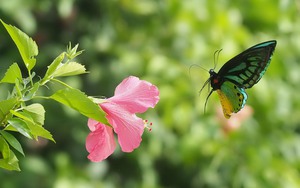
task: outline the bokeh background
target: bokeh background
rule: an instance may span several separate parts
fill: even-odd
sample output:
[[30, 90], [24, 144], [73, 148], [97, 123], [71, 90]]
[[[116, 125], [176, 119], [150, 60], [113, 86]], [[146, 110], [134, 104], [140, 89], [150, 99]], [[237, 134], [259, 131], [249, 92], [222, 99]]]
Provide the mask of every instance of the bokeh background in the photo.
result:
[[[300, 188], [300, 52], [300, 3], [296, 0], [247, 0], [243, 1], [205, 0], [67, 0], [29, 0], [0, 0], [0, 16], [5, 22], [16, 26], [33, 38], [39, 46], [39, 55], [35, 72], [41, 76], [45, 73], [47, 65], [64, 50], [69, 42], [73, 44], [79, 43], [79, 48], [86, 51], [76, 60], [86, 65], [91, 74], [69, 78], [65, 81], [92, 96], [112, 96], [115, 88], [126, 76], [133, 75], [149, 81], [158, 86], [161, 100], [155, 109], [151, 109], [139, 116], [153, 122], [153, 132], [144, 132], [142, 145], [132, 153], [122, 153], [118, 147], [114, 154], [101, 163], [92, 163], [86, 158], [85, 139], [88, 133], [87, 118], [53, 101], [42, 101], [47, 111], [45, 126], [52, 133], [57, 144], [41, 139], [38, 143], [20, 137], [26, 157], [19, 156], [21, 172], [0, 171], [0, 188], [26, 187], [39, 188], [89, 188], [98, 187], [112, 188], [116, 187], [169, 188], [185, 187], [200, 188], [287, 188]], [[225, 121], [219, 113], [220, 105], [217, 95], [212, 94], [204, 114], [204, 103], [209, 90], [204, 89], [199, 97], [199, 91], [208, 77], [208, 72], [194, 65], [198, 65], [207, 69], [214, 68], [214, 52], [219, 49], [223, 49], [219, 56], [216, 71], [229, 59], [251, 46], [275, 38], [278, 43], [271, 64], [262, 80], [254, 87], [248, 91], [248, 106], [230, 121]], [[3, 26], [0, 30], [0, 58], [1, 76], [11, 63], [16, 61], [22, 66], [20, 55]], [[7, 93], [4, 89], [1, 95]]]

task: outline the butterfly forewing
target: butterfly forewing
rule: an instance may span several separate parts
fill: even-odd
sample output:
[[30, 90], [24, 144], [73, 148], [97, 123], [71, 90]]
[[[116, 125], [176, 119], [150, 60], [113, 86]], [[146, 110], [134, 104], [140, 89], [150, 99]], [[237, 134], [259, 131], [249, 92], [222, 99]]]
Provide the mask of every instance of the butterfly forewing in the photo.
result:
[[224, 82], [226, 80], [230, 81], [234, 83], [238, 86], [244, 88], [250, 88], [259, 81], [265, 72], [267, 68], [270, 63], [271, 58], [276, 45], [276, 40], [271, 40], [273, 41], [269, 41], [262, 43], [258, 44], [250, 48], [236, 56], [230, 60], [222, 67], [218, 73], [219, 77], [223, 78]]

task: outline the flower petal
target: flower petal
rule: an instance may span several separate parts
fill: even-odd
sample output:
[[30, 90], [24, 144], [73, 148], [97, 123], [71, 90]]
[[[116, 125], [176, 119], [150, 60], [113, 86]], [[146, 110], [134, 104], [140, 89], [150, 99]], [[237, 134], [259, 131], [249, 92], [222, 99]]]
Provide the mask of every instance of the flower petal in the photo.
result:
[[[115, 140], [114, 142], [114, 137], [112, 128], [103, 124], [99, 122], [96, 123], [98, 124], [94, 124], [94, 131], [91, 132], [88, 136], [86, 140], [86, 148], [89, 153], [88, 158], [89, 159], [94, 162], [99, 162], [105, 159], [113, 153], [115, 149], [116, 145]], [[94, 123], [95, 119], [93, 122], [90, 118], [88, 122], [88, 125], [90, 122]]]
[[95, 131], [99, 123], [99, 122], [93, 119], [89, 118], [88, 121], [88, 126], [91, 131]]
[[146, 81], [140, 80], [137, 77], [131, 76], [122, 81], [117, 87], [115, 91], [115, 96], [112, 97], [108, 99], [109, 101], [114, 102], [121, 106], [125, 109], [131, 113], [141, 113], [145, 112], [149, 107], [155, 108], [153, 107], [158, 103], [159, 99], [159, 92], [158, 88], [154, 85]]
[[118, 136], [118, 140], [120, 144], [121, 148], [123, 152], [132, 152], [135, 148], [139, 147], [140, 144], [142, 140], [141, 136], [142, 136], [144, 129], [144, 124], [142, 119], [137, 117], [135, 114], [130, 113], [125, 109], [121, 106], [115, 103], [110, 102], [100, 103], [101, 108], [107, 113], [106, 117], [108, 121], [113, 127]]

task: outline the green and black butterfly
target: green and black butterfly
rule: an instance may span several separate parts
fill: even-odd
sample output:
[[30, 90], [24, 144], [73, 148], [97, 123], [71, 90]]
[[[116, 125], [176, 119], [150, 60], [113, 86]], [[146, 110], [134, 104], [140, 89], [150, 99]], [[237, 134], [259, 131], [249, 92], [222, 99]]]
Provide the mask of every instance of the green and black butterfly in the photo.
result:
[[258, 82], [264, 74], [271, 61], [272, 55], [276, 46], [276, 40], [270, 40], [253, 46], [231, 59], [222, 66], [217, 74], [212, 68], [209, 72], [210, 76], [203, 86], [200, 91], [201, 92], [206, 85], [210, 82], [212, 89], [209, 94], [205, 103], [205, 107], [209, 97], [213, 91], [217, 91], [223, 110], [224, 115], [228, 120], [232, 113], [236, 113], [242, 109], [246, 103], [247, 97], [245, 90], [246, 89], [250, 88]]

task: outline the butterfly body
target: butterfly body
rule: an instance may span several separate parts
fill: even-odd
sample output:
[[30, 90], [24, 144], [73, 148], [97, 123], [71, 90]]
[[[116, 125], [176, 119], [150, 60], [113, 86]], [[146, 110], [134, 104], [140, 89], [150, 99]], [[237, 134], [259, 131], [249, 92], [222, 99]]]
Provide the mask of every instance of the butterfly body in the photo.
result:
[[272, 40], [258, 44], [248, 49], [231, 59], [226, 63], [222, 67], [217, 74], [212, 68], [209, 72], [210, 77], [205, 83], [201, 90], [210, 82], [212, 89], [209, 94], [207, 98], [206, 102], [213, 91], [217, 91], [223, 110], [224, 116], [229, 119], [232, 113], [236, 113], [242, 109], [246, 103], [247, 97], [245, 90], [246, 89], [250, 88], [258, 82], [264, 74], [266, 70], [270, 63], [272, 55], [274, 51], [276, 45], [276, 41]]

